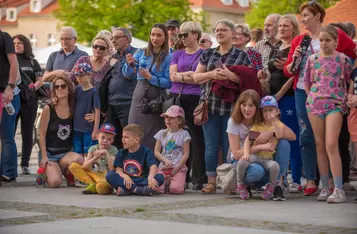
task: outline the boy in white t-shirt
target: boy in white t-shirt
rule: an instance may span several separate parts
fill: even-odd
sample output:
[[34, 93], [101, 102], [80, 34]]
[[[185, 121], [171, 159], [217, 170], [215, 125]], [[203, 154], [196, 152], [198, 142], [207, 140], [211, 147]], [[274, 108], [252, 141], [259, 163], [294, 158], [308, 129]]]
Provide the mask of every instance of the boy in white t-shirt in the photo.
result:
[[161, 161], [157, 171], [165, 176], [165, 182], [160, 188], [160, 192], [164, 193], [168, 192], [172, 194], [183, 194], [185, 189], [184, 188], [186, 177], [187, 167], [185, 165], [189, 155], [190, 142], [191, 138], [187, 130], [184, 129], [185, 125], [185, 114], [183, 109], [179, 106], [173, 105], [163, 114], [160, 116], [165, 117], [165, 122], [167, 129], [162, 129], [154, 136], [156, 140], [155, 151], [155, 157]]

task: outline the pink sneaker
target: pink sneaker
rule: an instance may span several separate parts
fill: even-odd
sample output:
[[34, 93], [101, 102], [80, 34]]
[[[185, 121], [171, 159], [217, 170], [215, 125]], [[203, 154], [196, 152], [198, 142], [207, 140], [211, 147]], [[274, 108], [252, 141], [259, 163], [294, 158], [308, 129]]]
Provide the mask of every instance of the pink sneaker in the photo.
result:
[[246, 190], [246, 185], [240, 185], [238, 186], [237, 187], [237, 193], [236, 191], [237, 195], [239, 193], [241, 199], [246, 200], [249, 198], [249, 194], [247, 188]]
[[266, 186], [266, 187], [262, 195], [262, 197], [264, 200], [268, 200], [272, 197], [275, 187], [272, 183], [268, 183]]

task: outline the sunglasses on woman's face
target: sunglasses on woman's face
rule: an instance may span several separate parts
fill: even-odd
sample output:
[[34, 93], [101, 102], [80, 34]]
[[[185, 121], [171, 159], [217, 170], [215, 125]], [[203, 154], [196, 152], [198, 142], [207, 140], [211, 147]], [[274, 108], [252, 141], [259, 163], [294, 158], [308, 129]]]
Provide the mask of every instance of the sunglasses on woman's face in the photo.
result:
[[62, 89], [66, 89], [67, 87], [67, 85], [66, 84], [62, 84], [60, 85], [54, 85], [54, 89], [57, 90], [59, 90], [61, 88]]
[[189, 33], [186, 32], [186, 33], [179, 34], [178, 36], [180, 39], [185, 38], [187, 38]]
[[203, 44], [207, 42], [211, 42], [209, 40], [205, 39], [201, 39], [199, 42], [199, 44]]
[[93, 45], [92, 48], [94, 49], [98, 49], [98, 48], [103, 51], [107, 49], [105, 46], [99, 45]]

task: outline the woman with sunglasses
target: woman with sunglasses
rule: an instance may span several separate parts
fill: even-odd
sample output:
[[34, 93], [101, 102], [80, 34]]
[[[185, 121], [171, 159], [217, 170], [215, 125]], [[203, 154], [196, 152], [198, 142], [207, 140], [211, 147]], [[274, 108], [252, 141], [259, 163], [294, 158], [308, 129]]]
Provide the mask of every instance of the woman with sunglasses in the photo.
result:
[[209, 34], [205, 33], [203, 33], [199, 41], [199, 44], [200, 48], [205, 50], [209, 48], [211, 48], [211, 47], [213, 43], [211, 38]]
[[91, 82], [94, 87], [98, 90], [101, 82], [104, 78], [105, 75], [110, 68], [110, 64], [109, 64], [107, 56], [108, 56], [109, 50], [111, 47], [111, 43], [107, 36], [100, 35], [95, 37], [92, 41], [92, 49], [93, 55], [89, 56], [84, 56], [80, 57], [74, 66], [73, 66], [71, 78], [72, 82], [77, 83], [75, 75], [73, 75], [74, 70], [73, 70], [75, 66], [82, 63], [86, 63], [89, 64], [92, 68], [92, 78]]
[[193, 190], [201, 190], [207, 179], [205, 174], [204, 153], [204, 139], [201, 125], [197, 127], [194, 123], [193, 114], [195, 107], [199, 104], [200, 94], [200, 85], [194, 83], [193, 76], [194, 72], [197, 67], [200, 57], [204, 50], [198, 46], [198, 42], [202, 34], [202, 28], [200, 24], [196, 22], [189, 21], [181, 24], [179, 37], [186, 49], [178, 50], [173, 53], [172, 59], [170, 65], [170, 78], [173, 83], [169, 92], [171, 96], [179, 96], [180, 102], [180, 106], [184, 109], [186, 122], [192, 139], [189, 161], [188, 171], [192, 170], [192, 174]]
[[42, 79], [42, 70], [38, 62], [34, 58], [32, 51], [31, 43], [28, 38], [23, 35], [17, 35], [13, 37], [14, 44], [20, 70], [32, 81], [28, 88], [23, 85], [19, 86], [24, 88], [20, 94], [21, 103], [21, 107], [16, 119], [16, 124], [21, 117], [22, 152], [21, 165], [22, 170], [22, 174], [30, 174], [29, 165], [30, 156], [32, 151], [33, 143], [33, 128], [36, 117], [37, 111], [38, 100], [36, 90], [40, 88], [43, 84]]
[[193, 78], [196, 83], [201, 85], [201, 102], [208, 99], [208, 121], [203, 125], [203, 129], [205, 141], [205, 155], [206, 173], [208, 177], [208, 185], [201, 191], [205, 194], [211, 194], [216, 192], [216, 169], [218, 165], [218, 153], [221, 147], [224, 155], [227, 155], [229, 146], [228, 137], [226, 130], [229, 118], [235, 101], [238, 97], [238, 89], [229, 89], [233, 95], [235, 100], [228, 100], [224, 98], [225, 93], [217, 92], [211, 92], [213, 84], [222, 81], [232, 81], [234, 88], [239, 82], [239, 77], [234, 73], [229, 70], [226, 66], [232, 66], [237, 65], [250, 66], [250, 61], [248, 56], [245, 52], [238, 49], [233, 45], [233, 39], [236, 33], [234, 23], [229, 20], [221, 20], [217, 22], [214, 32], [219, 46], [216, 48], [211, 48], [204, 51], [201, 57]]
[[[306, 62], [309, 56], [320, 52], [320, 44], [319, 37], [326, 12], [322, 5], [313, 0], [300, 5], [301, 23], [307, 32], [294, 38], [291, 45], [286, 64], [284, 67], [284, 73], [285, 77], [290, 77], [294, 76], [294, 91], [297, 115], [300, 131], [300, 141], [302, 162], [307, 182], [307, 186], [304, 192], [304, 196], [311, 196], [316, 194], [318, 190], [317, 182], [317, 155], [314, 136], [307, 113], [306, 106], [307, 95], [304, 89], [304, 80], [303, 80]], [[356, 56], [355, 50], [356, 45], [343, 31], [338, 29], [338, 42], [336, 51], [343, 53], [355, 60]], [[347, 165], [346, 169], [349, 173], [349, 158], [350, 156], [348, 150], [349, 138], [339, 143], [342, 160], [347, 162], [342, 165]], [[306, 35], [307, 35], [312, 39], [305, 52], [303, 52], [300, 45]], [[343, 121], [347, 124], [343, 124], [341, 130], [340, 137], [348, 136], [347, 121]], [[293, 66], [291, 66], [296, 63], [297, 65], [297, 69], [292, 71]], [[348, 175], [344, 177], [344, 182], [348, 182]], [[347, 119], [346, 115], [343, 119]]]
[[162, 93], [171, 88], [170, 73], [170, 63], [172, 55], [169, 51], [168, 38], [168, 32], [166, 26], [163, 24], [156, 24], [151, 28], [149, 37], [148, 48], [139, 50], [134, 55], [130, 54], [126, 54], [126, 62], [123, 66], [122, 71], [124, 76], [129, 77], [136, 72], [138, 81], [134, 91], [132, 102], [129, 115], [129, 124], [140, 124], [144, 129], [144, 136], [142, 140], [143, 145], [153, 150], [155, 146], [156, 141], [153, 136], [161, 129], [165, 128], [164, 122], [160, 116], [161, 113], [154, 113], [142, 114], [142, 101], [144, 97], [148, 100], [153, 100], [160, 96]]
[[67, 186], [74, 186], [74, 177], [68, 170], [68, 166], [75, 162], [79, 164], [83, 164], [83, 157], [76, 153], [72, 152], [73, 138], [73, 119], [75, 103], [74, 88], [73, 84], [66, 76], [62, 75], [63, 76], [56, 76], [53, 81], [52, 98], [57, 98], [56, 105], [50, 104], [45, 106], [42, 113], [40, 125], [40, 137], [39, 142], [40, 146], [39, 161], [39, 167], [45, 167], [45, 172], [47, 179], [47, 183], [49, 187], [56, 188], [62, 184], [62, 175], [64, 175], [67, 180]]

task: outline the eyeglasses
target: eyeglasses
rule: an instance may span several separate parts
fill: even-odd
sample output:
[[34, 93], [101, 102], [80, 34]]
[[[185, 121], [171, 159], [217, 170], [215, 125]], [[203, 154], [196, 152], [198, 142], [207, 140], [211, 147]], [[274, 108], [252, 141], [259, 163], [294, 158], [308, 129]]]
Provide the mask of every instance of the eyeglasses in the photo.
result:
[[201, 39], [199, 42], [199, 44], [203, 44], [207, 42], [212, 42], [210, 40], [206, 39]]
[[99, 45], [92, 45], [93, 50], [94, 49], [98, 49], [98, 48], [102, 51], [106, 50], [107, 48], [105, 46]]
[[70, 38], [60, 38], [60, 41], [69, 41], [73, 39], [74, 37]]
[[233, 31], [232, 30], [223, 28], [219, 29], [217, 29], [213, 30], [213, 33], [220, 33], [220, 32], [224, 33], [229, 31]]
[[126, 38], [126, 36], [113, 36], [112, 40], [118, 40], [122, 38]]
[[59, 90], [61, 88], [62, 89], [66, 89], [67, 88], [67, 84], [63, 84], [59, 85], [55, 85], [53, 86], [55, 90]]
[[178, 34], [178, 36], [180, 39], [185, 38], [187, 38], [189, 33], [185, 32], [187, 33]]

